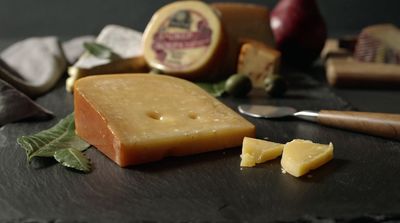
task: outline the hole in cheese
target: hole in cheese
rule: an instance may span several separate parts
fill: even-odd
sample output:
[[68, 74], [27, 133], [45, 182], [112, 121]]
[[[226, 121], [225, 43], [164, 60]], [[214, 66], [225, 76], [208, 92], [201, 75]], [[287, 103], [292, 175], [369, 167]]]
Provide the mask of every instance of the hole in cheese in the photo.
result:
[[198, 114], [194, 112], [190, 112], [189, 111], [188, 116], [190, 119], [194, 119], [194, 120], [199, 118]]
[[147, 116], [153, 119], [158, 120], [163, 120], [163, 117], [159, 112], [155, 111], [149, 111], [148, 113], [147, 111]]

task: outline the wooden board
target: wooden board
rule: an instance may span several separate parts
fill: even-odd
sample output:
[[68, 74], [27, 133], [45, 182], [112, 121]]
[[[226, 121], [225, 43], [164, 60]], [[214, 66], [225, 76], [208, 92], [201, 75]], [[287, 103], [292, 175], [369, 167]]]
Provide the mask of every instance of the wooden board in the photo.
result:
[[[87, 153], [95, 167], [91, 174], [82, 174], [68, 170], [52, 162], [38, 162], [28, 165], [23, 149], [17, 147], [16, 140], [18, 136], [31, 134], [50, 127], [73, 110], [72, 96], [64, 92], [63, 79], [55, 90], [39, 99], [40, 103], [54, 112], [57, 118], [46, 122], [24, 122], [7, 125], [0, 128], [0, 222], [5, 221], [21, 222], [32, 220], [43, 222], [63, 222], [67, 221], [90, 222], [129, 222], [133, 221], [176, 222], [193, 221], [197, 222], [234, 221], [295, 221], [305, 216], [333, 218], [352, 218], [372, 214], [395, 214], [400, 212], [400, 182], [398, 174], [400, 170], [400, 142], [329, 128], [306, 122], [292, 119], [278, 120], [248, 119], [257, 126], [257, 137], [283, 143], [294, 138], [308, 139], [322, 143], [333, 142], [335, 147], [335, 158], [330, 163], [302, 178], [296, 178], [282, 173], [279, 159], [248, 169], [240, 169], [240, 148], [235, 148], [187, 157], [171, 158], [158, 162], [124, 169], [120, 168], [92, 147]], [[303, 73], [290, 72], [291, 82], [291, 89], [286, 97], [281, 99], [268, 99], [261, 90], [252, 92], [250, 98], [242, 99], [222, 98], [221, 100], [233, 108], [242, 103], [250, 103], [294, 106], [299, 109], [352, 109], [351, 105], [337, 96], [328, 88]]]

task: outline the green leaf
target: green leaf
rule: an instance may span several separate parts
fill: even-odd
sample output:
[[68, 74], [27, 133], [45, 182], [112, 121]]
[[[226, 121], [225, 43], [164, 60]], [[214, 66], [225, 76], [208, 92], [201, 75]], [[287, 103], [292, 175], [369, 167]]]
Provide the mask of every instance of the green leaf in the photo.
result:
[[76, 149], [72, 148], [65, 148], [67, 149], [58, 150], [54, 153], [54, 157], [58, 162], [64, 166], [78, 170], [85, 172], [90, 172], [91, 170], [90, 160], [80, 151]]
[[92, 42], [85, 42], [84, 44], [84, 48], [92, 55], [98, 58], [105, 59], [116, 60], [121, 58], [118, 54], [114, 53], [110, 48], [104, 45], [98, 43]]
[[56, 151], [68, 148], [73, 148], [79, 151], [83, 151], [87, 149], [90, 145], [84, 141], [75, 134], [75, 128], [74, 115], [70, 114], [65, 118], [63, 119], [57, 124], [51, 128], [30, 136], [23, 136], [18, 138], [17, 142], [21, 147], [25, 149], [27, 156], [28, 160], [30, 160], [34, 157], [53, 157]]
[[198, 82], [196, 84], [215, 97], [218, 97], [222, 95], [225, 91], [225, 84], [226, 80], [214, 83]]

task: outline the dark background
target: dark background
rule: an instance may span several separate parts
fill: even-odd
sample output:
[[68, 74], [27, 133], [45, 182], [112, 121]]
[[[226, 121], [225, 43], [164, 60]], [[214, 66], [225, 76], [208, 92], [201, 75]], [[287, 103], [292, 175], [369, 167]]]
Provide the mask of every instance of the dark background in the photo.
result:
[[[161, 6], [172, 1], [160, 0], [104, 0], [100, 1], [92, 0], [71, 0], [67, 1], [45, 0], [24, 1], [20, 0], [0, 0], [0, 39], [19, 39], [31, 36], [56, 35], [65, 38], [86, 34], [96, 34], [106, 25], [111, 23], [123, 25], [140, 30], [144, 30], [146, 24], [155, 10]], [[318, 2], [322, 13], [326, 20], [330, 35], [335, 36], [342, 34], [353, 34], [358, 32], [364, 26], [377, 23], [389, 22], [400, 25], [400, 0], [395, 0], [319, 0]], [[262, 4], [271, 8], [276, 4], [277, 0], [252, 0], [245, 2]]]

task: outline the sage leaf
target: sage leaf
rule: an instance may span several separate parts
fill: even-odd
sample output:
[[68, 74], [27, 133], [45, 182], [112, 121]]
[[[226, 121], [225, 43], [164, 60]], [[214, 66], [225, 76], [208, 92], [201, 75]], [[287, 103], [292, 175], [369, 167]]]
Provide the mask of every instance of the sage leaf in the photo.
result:
[[17, 143], [26, 150], [27, 157], [29, 161], [34, 157], [53, 157], [56, 151], [68, 148], [73, 148], [79, 151], [83, 151], [87, 149], [90, 145], [84, 141], [75, 134], [75, 126], [74, 117], [73, 113], [62, 120], [57, 124], [51, 128], [30, 136], [22, 136], [17, 139]]
[[84, 48], [92, 55], [98, 58], [105, 59], [116, 60], [121, 58], [118, 54], [114, 53], [110, 48], [104, 45], [94, 42], [85, 42], [84, 44]]
[[91, 166], [90, 161], [80, 150], [73, 148], [68, 148], [64, 149], [58, 150], [54, 153], [54, 158], [63, 166], [86, 172], [86, 173], [91, 171]]
[[210, 94], [214, 96], [214, 97], [218, 97], [222, 95], [225, 91], [225, 84], [226, 80], [214, 83], [203, 82], [199, 82], [195, 83]]

